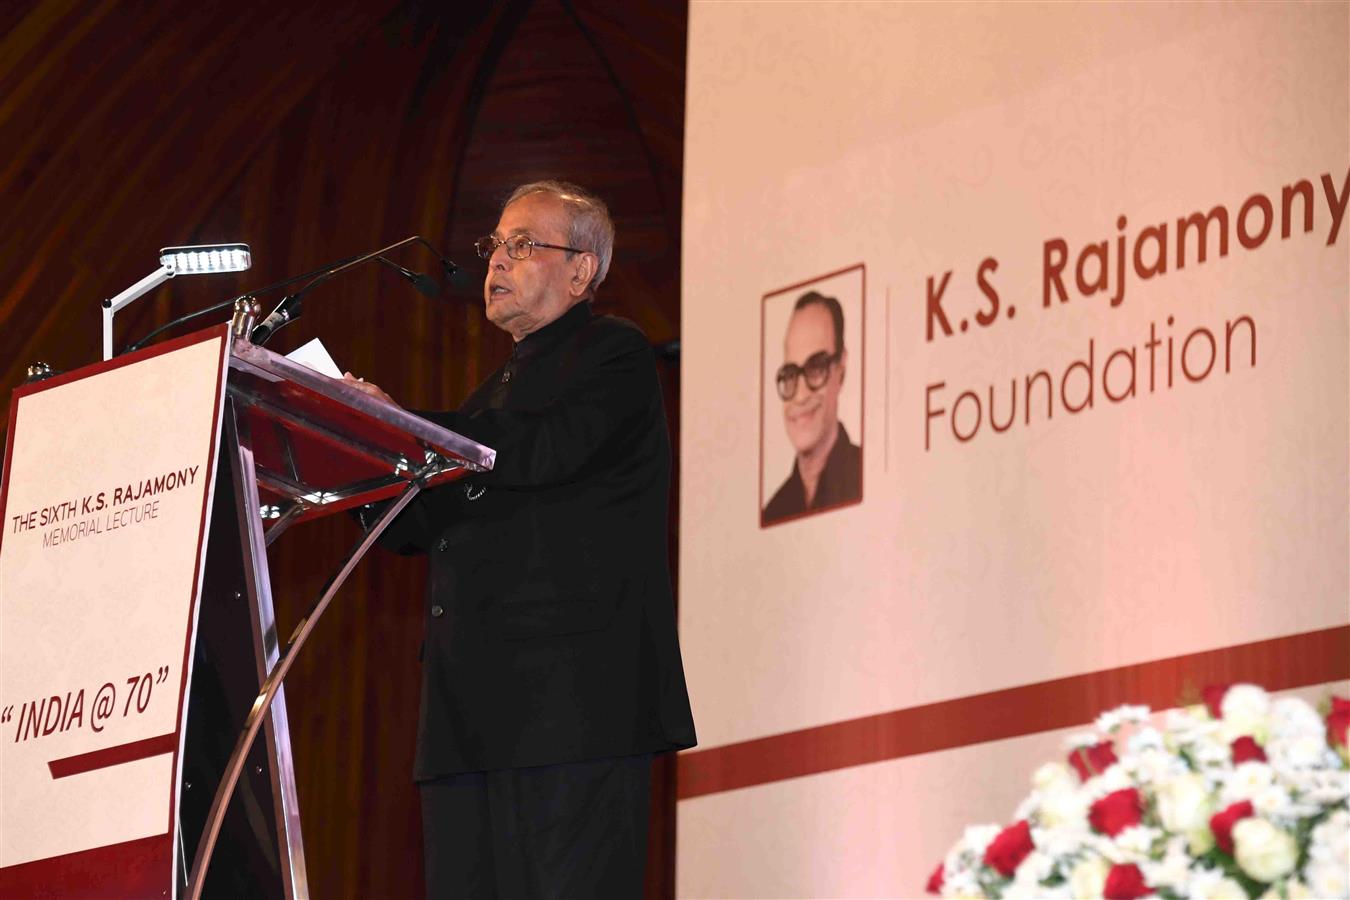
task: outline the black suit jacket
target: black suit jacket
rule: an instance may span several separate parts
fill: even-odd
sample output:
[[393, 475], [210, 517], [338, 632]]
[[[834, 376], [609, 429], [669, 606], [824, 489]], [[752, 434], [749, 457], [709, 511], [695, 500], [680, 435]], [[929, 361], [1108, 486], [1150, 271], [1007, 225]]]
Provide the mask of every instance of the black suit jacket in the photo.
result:
[[421, 780], [463, 772], [550, 764], [689, 747], [696, 742], [678, 645], [668, 562], [667, 527], [670, 447], [653, 353], [638, 327], [622, 319], [594, 315], [585, 302], [517, 344], [511, 359], [476, 390], [458, 412], [423, 415], [498, 451], [494, 470], [429, 492], [412, 504], [387, 532], [386, 544], [431, 554], [416, 777]]

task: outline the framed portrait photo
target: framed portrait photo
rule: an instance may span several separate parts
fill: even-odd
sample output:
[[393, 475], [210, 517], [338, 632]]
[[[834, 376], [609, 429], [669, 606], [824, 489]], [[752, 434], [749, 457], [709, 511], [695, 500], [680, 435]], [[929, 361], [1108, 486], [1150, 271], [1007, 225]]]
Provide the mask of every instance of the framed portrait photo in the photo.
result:
[[865, 266], [861, 263], [769, 292], [762, 297], [760, 464], [760, 527], [772, 526], [862, 502], [863, 490], [863, 426], [865, 307]]

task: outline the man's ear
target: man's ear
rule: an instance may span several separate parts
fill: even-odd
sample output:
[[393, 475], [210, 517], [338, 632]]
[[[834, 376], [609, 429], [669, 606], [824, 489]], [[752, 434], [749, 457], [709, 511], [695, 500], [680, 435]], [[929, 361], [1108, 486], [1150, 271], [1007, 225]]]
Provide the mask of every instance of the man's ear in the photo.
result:
[[846, 349], [841, 349], [839, 359], [837, 363], [840, 374], [840, 385], [843, 385], [846, 373], [846, 367], [848, 356]]
[[569, 291], [574, 298], [586, 295], [598, 269], [598, 258], [594, 253], [584, 252], [576, 255], [573, 276], [569, 284]]

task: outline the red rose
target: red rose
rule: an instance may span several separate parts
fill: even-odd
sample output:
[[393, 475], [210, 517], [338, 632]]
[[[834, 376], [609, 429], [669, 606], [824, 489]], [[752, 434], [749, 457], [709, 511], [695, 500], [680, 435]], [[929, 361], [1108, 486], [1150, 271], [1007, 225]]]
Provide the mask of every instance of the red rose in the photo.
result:
[[1226, 683], [1207, 686], [1202, 691], [1203, 700], [1213, 718], [1222, 719], [1222, 701], [1232, 684]]
[[1136, 864], [1114, 864], [1105, 881], [1103, 892], [1104, 900], [1134, 900], [1149, 895], [1153, 890], [1146, 885], [1142, 873]]
[[1111, 765], [1118, 761], [1110, 741], [1105, 741], [1092, 746], [1076, 748], [1070, 755], [1068, 761], [1077, 772], [1081, 780], [1085, 782], [1095, 775], [1101, 774]]
[[1267, 761], [1267, 757], [1262, 747], [1250, 736], [1242, 736], [1233, 741], [1231, 745], [1232, 761], [1234, 765], [1249, 761], [1258, 761], [1263, 762]]
[[1029, 825], [1026, 820], [1020, 820], [1014, 824], [1006, 828], [989, 844], [984, 856], [984, 862], [1006, 877], [1011, 877], [1024, 858], [1035, 848], [1031, 838]]
[[1331, 701], [1331, 710], [1327, 718], [1327, 735], [1329, 743], [1333, 746], [1350, 746], [1350, 699], [1332, 696]]
[[930, 876], [926, 885], [926, 891], [931, 894], [940, 895], [944, 880], [944, 873], [945, 863], [940, 863]]
[[1142, 802], [1138, 791], [1132, 787], [1112, 792], [1093, 804], [1089, 813], [1089, 820], [1094, 829], [1113, 837], [1125, 829], [1138, 824], [1142, 818]]
[[1210, 826], [1219, 847], [1226, 853], [1232, 856], [1233, 848], [1232, 830], [1237, 821], [1255, 814], [1251, 801], [1244, 800], [1233, 804], [1211, 817]]

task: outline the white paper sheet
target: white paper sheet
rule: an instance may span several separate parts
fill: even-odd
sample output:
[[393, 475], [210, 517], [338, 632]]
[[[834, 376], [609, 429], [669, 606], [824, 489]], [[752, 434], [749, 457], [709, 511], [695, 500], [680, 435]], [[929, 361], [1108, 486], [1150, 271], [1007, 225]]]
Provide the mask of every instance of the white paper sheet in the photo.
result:
[[287, 358], [306, 366], [320, 373], [336, 379], [342, 379], [342, 373], [322, 343], [317, 337], [287, 355]]

